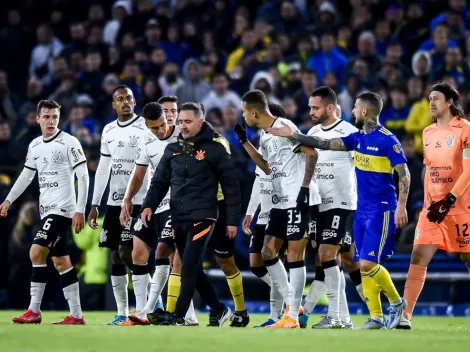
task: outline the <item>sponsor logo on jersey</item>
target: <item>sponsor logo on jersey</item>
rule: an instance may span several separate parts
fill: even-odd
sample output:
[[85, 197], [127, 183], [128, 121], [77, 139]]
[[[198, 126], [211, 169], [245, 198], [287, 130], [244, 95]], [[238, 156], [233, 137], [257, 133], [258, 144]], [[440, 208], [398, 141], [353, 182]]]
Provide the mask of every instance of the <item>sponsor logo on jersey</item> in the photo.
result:
[[133, 236], [130, 232], [126, 231], [123, 231], [121, 234], [121, 240], [125, 241], [132, 240]]
[[[378, 151], [378, 148], [377, 147], [369, 146], [368, 145], [367, 150], [374, 151]], [[394, 148], [395, 150], [395, 147]]]
[[112, 167], [111, 175], [114, 176], [130, 176], [132, 172], [133, 171], [124, 169], [123, 168], [122, 164], [113, 164]]
[[287, 228], [287, 236], [297, 233], [300, 233], [300, 228], [296, 225], [288, 225]]
[[197, 151], [196, 150], [196, 154], [195, 158], [199, 161], [201, 161], [205, 159], [205, 151], [201, 150]]
[[138, 138], [140, 137], [136, 137], [134, 134], [134, 136], [130, 136], [129, 145], [129, 146], [133, 148], [137, 146], [138, 144]]
[[277, 171], [279, 170], [275, 167], [272, 167], [271, 170], [271, 175], [272, 179], [274, 179], [282, 177], [287, 177], [287, 173], [282, 171]]
[[[39, 176], [53, 176], [58, 175], [58, 171], [41, 171], [43, 172], [39, 172]], [[41, 179], [40, 180], [41, 182]]]
[[325, 197], [327, 198], [322, 198], [321, 200], [323, 205], [329, 204], [333, 204], [334, 202], [333, 197]]
[[45, 231], [41, 230], [39, 230], [36, 234], [34, 239], [36, 240], [38, 239], [42, 239], [40, 238], [47, 240], [48, 235], [47, 234]]
[[70, 149], [71, 155], [72, 153], [73, 161], [74, 163], [78, 162], [80, 158], [77, 151], [76, 152], [75, 147], [73, 147]]
[[454, 146], [454, 141], [455, 137], [454, 135], [450, 135], [446, 137], [445, 142], [446, 147], [448, 147], [449, 148]]
[[54, 151], [53, 150], [51, 159], [54, 163], [58, 164], [62, 163], [62, 153], [61, 155], [60, 151]]
[[57, 204], [51, 204], [53, 205], [43, 206], [41, 205], [39, 209], [40, 210], [40, 214], [42, 215], [49, 212], [50, 211], [55, 210], [57, 208]]
[[116, 192], [113, 192], [112, 196], [112, 200], [115, 201], [122, 201], [124, 197], [124, 194]]
[[261, 212], [258, 217], [258, 219], [265, 219], [269, 220], [269, 211], [265, 212]]
[[272, 202], [273, 204], [284, 203], [288, 202], [288, 196], [286, 195], [287, 196], [282, 196], [280, 197], [276, 195], [273, 195], [272, 198]]
[[124, 147], [124, 142], [120, 141], [119, 140], [118, 147]]
[[[39, 186], [41, 188], [55, 188], [59, 186], [58, 182], [46, 182], [48, 181], [41, 182], [41, 180], [38, 181], [40, 181]], [[44, 180], [45, 180], [45, 178], [41, 178]]]
[[56, 139], [55, 142], [61, 144], [61, 145], [65, 145], [65, 144], [63, 140], [64, 139]]
[[171, 229], [165, 228], [164, 228], [161, 233], [160, 236], [162, 239], [165, 238], [169, 238], [173, 237], [173, 235]]

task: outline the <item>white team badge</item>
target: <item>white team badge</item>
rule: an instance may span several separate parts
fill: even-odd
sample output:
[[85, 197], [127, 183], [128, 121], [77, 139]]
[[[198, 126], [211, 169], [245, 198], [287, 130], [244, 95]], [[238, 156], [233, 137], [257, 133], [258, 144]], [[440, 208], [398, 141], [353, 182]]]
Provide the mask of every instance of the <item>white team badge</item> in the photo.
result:
[[53, 151], [52, 153], [52, 157], [51, 159], [53, 162], [58, 164], [62, 162], [62, 156], [60, 152], [61, 151]]
[[108, 231], [103, 229], [101, 232], [100, 237], [100, 243], [102, 243], [106, 242], [107, 238], [107, 235]]
[[454, 146], [454, 137], [456, 136], [451, 135], [446, 137], [445, 142], [446, 147], [450, 147], [449, 148]]
[[138, 218], [138, 219], [134, 225], [134, 230], [138, 232], [139, 231], [141, 230], [143, 226], [141, 218]]
[[129, 146], [133, 148], [137, 146], [138, 142], [138, 136], [137, 138], [134, 134], [134, 136], [131, 136], [129, 142]]

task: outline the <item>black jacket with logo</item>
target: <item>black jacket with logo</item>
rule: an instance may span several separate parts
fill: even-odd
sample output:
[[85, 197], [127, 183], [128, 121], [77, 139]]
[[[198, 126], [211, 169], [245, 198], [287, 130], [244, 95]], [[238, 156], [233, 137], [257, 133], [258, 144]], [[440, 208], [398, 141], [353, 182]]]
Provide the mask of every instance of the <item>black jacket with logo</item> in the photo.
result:
[[215, 132], [210, 124], [204, 122], [201, 131], [195, 136], [186, 140], [180, 134], [178, 142], [168, 144], [154, 174], [142, 208], [151, 208], [154, 212], [171, 187], [170, 206], [172, 221], [199, 221], [206, 218], [218, 218], [218, 191], [220, 183], [225, 201], [226, 209], [226, 225], [238, 226], [241, 219], [241, 194], [236, 171], [233, 166], [228, 147], [228, 143], [225, 139]]

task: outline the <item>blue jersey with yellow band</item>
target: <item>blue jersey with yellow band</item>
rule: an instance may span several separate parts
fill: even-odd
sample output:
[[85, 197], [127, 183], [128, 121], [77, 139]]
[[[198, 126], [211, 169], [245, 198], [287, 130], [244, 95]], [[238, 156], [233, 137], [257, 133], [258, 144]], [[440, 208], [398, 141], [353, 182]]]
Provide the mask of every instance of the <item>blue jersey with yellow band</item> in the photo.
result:
[[347, 150], [354, 150], [354, 162], [357, 181], [358, 203], [357, 210], [363, 212], [371, 212], [391, 210], [395, 210], [397, 206], [397, 202], [396, 189], [393, 174], [394, 167], [399, 164], [407, 162], [401, 145], [395, 135], [380, 124], [374, 131], [367, 133], [360, 131], [341, 138]]

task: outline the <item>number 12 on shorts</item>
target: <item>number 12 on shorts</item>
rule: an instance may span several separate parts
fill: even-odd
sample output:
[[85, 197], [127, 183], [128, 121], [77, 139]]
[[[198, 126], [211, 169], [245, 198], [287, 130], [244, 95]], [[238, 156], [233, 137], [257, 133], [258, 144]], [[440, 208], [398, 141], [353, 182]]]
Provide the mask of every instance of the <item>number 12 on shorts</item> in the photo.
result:
[[458, 224], [455, 225], [458, 237], [461, 237], [461, 233], [463, 238], [464, 237], [466, 237], [470, 235], [470, 233], [467, 232], [468, 228], [468, 224], [465, 223], [460, 225]]

